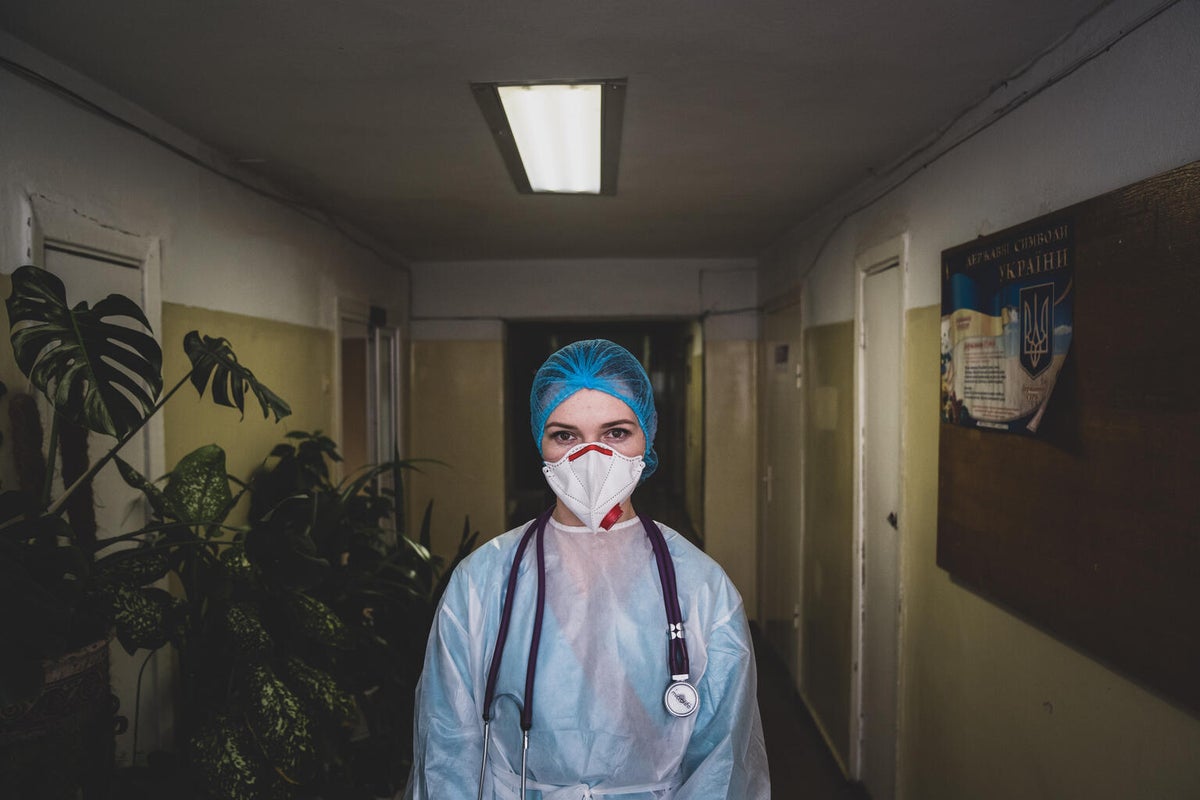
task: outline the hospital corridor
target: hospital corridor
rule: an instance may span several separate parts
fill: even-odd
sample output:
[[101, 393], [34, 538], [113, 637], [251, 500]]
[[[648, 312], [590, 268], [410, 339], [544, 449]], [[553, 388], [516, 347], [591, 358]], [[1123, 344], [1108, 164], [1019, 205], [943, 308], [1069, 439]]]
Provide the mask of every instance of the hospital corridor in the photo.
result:
[[0, 798], [19, 800], [1148, 800], [1200, 799], [1200, 376], [1200, 48], [1197, 0], [1080, 0], [635, 3], [383, 1], [4, 0], [0, 5], [0, 298], [0, 594]]

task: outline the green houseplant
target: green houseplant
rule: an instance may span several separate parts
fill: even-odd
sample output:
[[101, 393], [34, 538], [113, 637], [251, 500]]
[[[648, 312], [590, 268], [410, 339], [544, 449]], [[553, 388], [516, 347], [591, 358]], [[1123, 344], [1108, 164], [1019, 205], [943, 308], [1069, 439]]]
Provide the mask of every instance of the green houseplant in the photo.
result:
[[[7, 645], [0, 653], [0, 705], [5, 711], [0, 737], [0, 788], [33, 797], [73, 795], [71, 762], [42, 764], [37, 760], [51, 749], [94, 746], [82, 727], [104, 731], [108, 692], [97, 693], [89, 679], [88, 713], [64, 723], [39, 711], [44, 706], [75, 702], [78, 698], [47, 697], [47, 670], [84, 649], [106, 643], [111, 630], [128, 650], [160, 646], [172, 628], [179, 602], [153, 586], [193, 544], [171, 538], [171, 530], [153, 526], [99, 543], [82, 533], [76, 498], [89, 496], [91, 480], [178, 390], [188, 383], [218, 403], [244, 411], [247, 393], [258, 399], [265, 417], [273, 413], [277, 420], [290, 413], [289, 407], [239, 363], [227, 341], [189, 332], [183, 344], [192, 369], [168, 391], [163, 392], [162, 352], [141, 309], [127, 297], [112, 294], [90, 307], [85, 301], [70, 307], [62, 281], [42, 269], [27, 265], [13, 272], [11, 295], [6, 299], [15, 361], [32, 385], [50, 403], [49, 446], [43, 456], [36, 407], [28, 397], [13, 442], [37, 430], [35, 450], [44, 471], [0, 495], [0, 633]], [[116, 443], [92, 464], [75, 464], [60, 495], [51, 492], [61, 434], [73, 430], [106, 434]], [[107, 655], [94, 659], [106, 685]], [[117, 542], [138, 543], [134, 550], [114, 550]], [[39, 721], [24, 732], [20, 727], [30, 717]]]
[[[403, 784], [411, 751], [412, 701], [434, 606], [446, 573], [428, 548], [431, 510], [428, 506], [418, 541], [405, 537], [398, 505], [401, 471], [412, 464], [396, 460], [362, 470], [334, 483], [328, 467], [341, 459], [333, 441], [319, 433], [291, 432], [271, 453], [249, 483], [250, 511], [248, 527], [234, 536], [216, 559], [181, 570], [189, 584], [189, 629], [179, 647], [185, 682], [182, 713], [191, 734], [187, 755], [204, 796], [226, 798], [297, 797], [364, 798], [394, 794]], [[468, 553], [475, 540], [466, 523], [456, 560]], [[157, 776], [159, 790], [179, 788], [170, 774]], [[151, 797], [156, 776], [148, 776]]]
[[[29, 703], [42, 686], [44, 665], [82, 644], [104, 639], [111, 628], [127, 651], [173, 647], [180, 658], [179, 754], [154, 754], [150, 765], [121, 772], [119, 796], [242, 798], [290, 797], [356, 798], [393, 793], [403, 781], [411, 748], [412, 698], [433, 610], [448, 573], [429, 551], [430, 507], [416, 541], [403, 535], [400, 471], [412, 465], [395, 459], [333, 482], [329, 465], [341, 459], [332, 440], [318, 433], [293, 432], [273, 450], [248, 485], [227, 473], [222, 448], [211, 444], [186, 455], [162, 480], [150, 480], [115, 454], [187, 382], [218, 403], [243, 410], [247, 393], [257, 399], [265, 416], [286, 417], [289, 407], [238, 363], [227, 342], [190, 332], [183, 343], [193, 369], [168, 392], [162, 393], [161, 353], [139, 308], [119, 295], [69, 308], [61, 282], [42, 270], [25, 266], [15, 273], [8, 305], [18, 365], [54, 406], [48, 474], [53, 474], [54, 439], [69, 424], [116, 436], [117, 442], [101, 459], [80, 469], [62, 495], [51, 498], [49, 481], [0, 495], [0, 571], [8, 614], [0, 614], [8, 640], [21, 643], [0, 656], [0, 694], [5, 705]], [[78, 535], [74, 518], [92, 475], [113, 459], [124, 481], [143, 492], [153, 513], [149, 525], [98, 542]], [[251, 500], [248, 524], [231, 527], [226, 517], [247, 491]], [[475, 540], [466, 522], [455, 562], [469, 552]], [[169, 593], [150, 584], [170, 574], [176, 589]]]

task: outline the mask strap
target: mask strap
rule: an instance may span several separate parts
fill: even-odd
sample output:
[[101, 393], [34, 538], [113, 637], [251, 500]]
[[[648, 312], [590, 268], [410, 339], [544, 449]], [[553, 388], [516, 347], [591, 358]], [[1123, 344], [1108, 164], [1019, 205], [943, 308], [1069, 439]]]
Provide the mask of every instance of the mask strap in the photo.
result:
[[599, 525], [602, 530], [608, 531], [619, 519], [623, 513], [621, 505], [617, 504], [611, 509], [601, 521]]

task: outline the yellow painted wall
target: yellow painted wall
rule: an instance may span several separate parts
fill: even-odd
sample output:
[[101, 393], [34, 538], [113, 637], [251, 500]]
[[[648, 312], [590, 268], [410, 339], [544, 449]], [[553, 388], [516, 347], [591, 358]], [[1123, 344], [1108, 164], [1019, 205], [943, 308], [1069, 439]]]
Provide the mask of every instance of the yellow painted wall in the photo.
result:
[[[183, 387], [163, 409], [165, 463], [169, 469], [183, 456], [202, 445], [216, 443], [226, 450], [228, 471], [244, 480], [288, 430], [332, 429], [331, 392], [333, 334], [328, 331], [169, 303], [162, 306], [163, 373], [165, 386], [171, 387], [191, 369], [182, 347], [183, 335], [192, 330], [229, 339], [238, 357], [260, 380], [291, 404], [294, 413], [278, 425], [271, 419], [263, 420], [256, 401], [249, 398], [245, 419], [239, 422], [239, 412], [200, 398], [190, 385]], [[12, 391], [24, 391], [26, 382], [13, 361], [11, 347], [6, 341], [0, 352], [0, 377]], [[7, 487], [12, 481], [11, 452], [0, 458], [0, 478]], [[0, 429], [9, 440], [7, 402], [0, 403]], [[4, 276], [0, 278], [0, 290], [6, 298], [11, 289], [11, 278]], [[8, 329], [6, 312], [0, 306], [0, 322]], [[244, 518], [244, 502], [234, 519]]]
[[952, 583], [947, 573], [936, 566], [939, 308], [912, 309], [907, 314], [904, 514], [907, 521], [901, 559], [904, 598], [901, 679], [900, 796], [909, 800], [1010, 800], [1017, 797], [1045, 800], [1110, 800], [1200, 798], [1200, 722], [1005, 611]]
[[409, 391], [409, 455], [414, 458], [433, 458], [445, 463], [422, 465], [422, 472], [408, 474], [410, 531], [414, 537], [428, 499], [433, 499], [433, 551], [447, 557], [453, 554], [461, 533], [464, 515], [469, 515], [472, 529], [481, 531], [481, 542], [505, 531], [504, 440], [504, 358], [502, 341], [417, 340], [412, 343]]
[[707, 341], [704, 354], [705, 394], [704, 490], [703, 494], [705, 551], [723, 567], [741, 594], [749, 616], [755, 617], [757, 590], [757, 416], [756, 387], [757, 341]]
[[806, 413], [803, 608], [802, 672], [805, 698], [823, 730], [845, 764], [849, 749], [849, 725], [852, 666], [851, 632], [853, 581], [853, 557], [854, 372], [853, 321], [809, 328], [805, 332]]
[[[216, 405], [209, 395], [202, 399], [190, 384], [183, 387], [164, 407], [164, 451], [168, 469], [186, 454], [203, 445], [216, 443], [227, 452], [227, 471], [245, 480], [289, 430], [333, 430], [333, 355], [334, 339], [332, 331], [164, 302], [162, 309], [162, 342], [164, 354], [164, 385], [170, 388], [191, 369], [181, 343], [188, 332], [197, 329], [201, 334], [228, 339], [238, 358], [263, 383], [290, 404], [293, 413], [276, 425], [273, 416], [264, 421], [257, 401], [247, 392], [245, 419], [240, 420], [237, 410]], [[244, 500], [239, 514], [246, 513]]]

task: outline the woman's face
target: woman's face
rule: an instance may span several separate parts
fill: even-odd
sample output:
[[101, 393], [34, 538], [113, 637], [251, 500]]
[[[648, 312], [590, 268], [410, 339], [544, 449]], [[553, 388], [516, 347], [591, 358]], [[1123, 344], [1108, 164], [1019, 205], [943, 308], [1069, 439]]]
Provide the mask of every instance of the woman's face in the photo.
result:
[[645, 436], [634, 413], [626, 403], [611, 395], [597, 390], [581, 389], [557, 406], [546, 422], [542, 442], [543, 460], [550, 463], [560, 460], [573, 446], [587, 442], [595, 442], [607, 445], [627, 457], [643, 456], [646, 448]]

